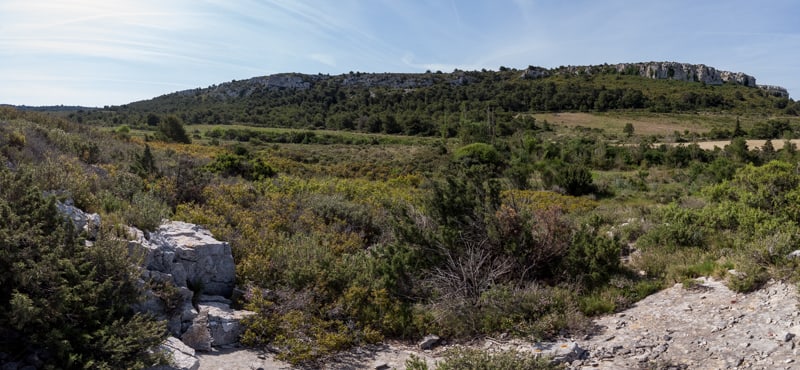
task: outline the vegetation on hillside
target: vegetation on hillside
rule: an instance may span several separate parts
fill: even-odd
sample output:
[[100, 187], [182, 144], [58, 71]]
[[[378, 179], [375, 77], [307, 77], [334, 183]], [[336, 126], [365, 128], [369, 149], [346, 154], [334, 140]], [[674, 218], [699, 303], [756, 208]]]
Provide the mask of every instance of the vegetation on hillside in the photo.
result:
[[[323, 129], [406, 135], [456, 137], [466, 126], [489, 121], [493, 126], [493, 132], [502, 135], [513, 132], [515, 126], [528, 124], [524, 115], [531, 113], [576, 111], [585, 112], [601, 112], [621, 110], [638, 110], [655, 113], [667, 113], [709, 111], [796, 117], [800, 109], [798, 103], [784, 97], [774, 96], [763, 90], [729, 83], [719, 86], [706, 85], [696, 82], [657, 80], [610, 71], [592, 74], [559, 73], [549, 77], [536, 79], [523, 79], [519, 70], [503, 68], [499, 71], [455, 71], [451, 73], [403, 74], [375, 74], [355, 73], [337, 76], [296, 75], [309, 81], [309, 88], [269, 87], [260, 79], [233, 81], [204, 89], [190, 90], [166, 95], [153, 99], [100, 110], [84, 110], [70, 114], [72, 119], [81, 122], [120, 125], [145, 128], [160, 126], [160, 117], [175, 114], [188, 125], [204, 124], [223, 125], [236, 124], [316, 130]], [[386, 79], [396, 82], [392, 84], [374, 82]]]
[[[754, 290], [770, 277], [794, 278], [795, 261], [787, 257], [799, 235], [797, 147], [749, 147], [745, 137], [794, 138], [800, 128], [788, 109], [796, 105], [742, 86], [654, 81], [626, 75], [560, 76], [539, 80], [518, 80], [519, 71], [461, 72], [470, 81], [462, 86], [445, 83], [455, 75], [431, 73], [432, 86], [410, 90], [342, 88], [323, 82], [308, 90], [255, 91], [243, 98], [218, 98], [205, 93], [170, 95], [146, 102], [73, 114], [72, 121], [53, 115], [0, 109], [0, 180], [24, 182], [25, 195], [2, 198], [10, 211], [29, 209], [15, 204], [34, 198], [41, 229], [19, 246], [34, 247], [44, 258], [69, 259], [68, 280], [84, 283], [98, 306], [110, 308], [90, 326], [77, 328], [76, 335], [112, 335], [113, 329], [142, 318], [126, 311], [133, 298], [116, 299], [117, 293], [104, 291], [105, 283], [122, 276], [106, 276], [86, 264], [93, 256], [54, 214], [43, 192], [67, 199], [111, 222], [153, 229], [164, 216], [201, 224], [233, 247], [238, 282], [247, 292], [239, 304], [258, 313], [248, 320], [244, 344], [278, 349], [282, 359], [305, 364], [350, 347], [391, 338], [414, 339], [431, 332], [454, 340], [501, 333], [542, 339], [589, 330], [589, 316], [621, 310], [665, 285], [704, 275], [726, 277], [734, 290]], [[20, 339], [13, 355], [44, 350], [80, 361], [127, 361], [129, 354], [109, 354], [84, 344], [58, 347], [37, 335], [55, 329], [53, 321], [35, 321], [35, 332], [0, 317], [0, 329]], [[20, 317], [36, 317], [31, 310], [66, 310], [71, 308], [4, 283], [4, 310]], [[668, 125], [695, 114], [721, 125], [672, 133], [669, 141], [643, 129], [655, 117]], [[588, 116], [615, 123], [590, 127], [551, 124], [535, 113], [585, 109]], [[546, 365], [507, 353], [491, 358], [477, 352], [451, 355], [452, 366], [464, 361], [523, 364], [532, 368]], [[14, 270], [27, 249], [9, 248], [2, 258], [3, 276], [31, 277], [29, 270]], [[723, 148], [705, 150], [692, 140], [712, 134], [733, 139]], [[684, 113], [673, 116], [663, 113], [662, 105]], [[63, 245], [68, 254], [41, 245]], [[123, 266], [121, 254], [107, 263]], [[597, 106], [601, 94], [609, 105]], [[691, 93], [701, 96], [678, 103]], [[143, 338], [160, 338], [150, 331]]]

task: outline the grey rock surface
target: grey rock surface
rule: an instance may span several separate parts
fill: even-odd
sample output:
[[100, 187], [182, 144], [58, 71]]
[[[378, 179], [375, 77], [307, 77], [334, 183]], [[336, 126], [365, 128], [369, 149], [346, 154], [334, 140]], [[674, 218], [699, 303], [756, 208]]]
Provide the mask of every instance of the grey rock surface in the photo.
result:
[[420, 349], [424, 350], [428, 350], [431, 349], [440, 342], [441, 338], [436, 335], [428, 335], [423, 338], [423, 339], [418, 345]]
[[582, 359], [587, 352], [575, 342], [545, 342], [543, 343], [537, 343], [533, 345], [533, 353], [540, 356], [552, 358], [553, 363], [570, 363], [574, 361]]
[[163, 223], [155, 232], [150, 234], [149, 240], [140, 243], [147, 254], [145, 260], [147, 269], [173, 274], [174, 283], [178, 286], [185, 287], [190, 285], [206, 294], [215, 295], [230, 296], [235, 284], [235, 267], [230, 245], [214, 238], [209, 231], [197, 225], [176, 221]]
[[[735, 293], [727, 288], [722, 281], [700, 278], [696, 287], [688, 289], [679, 284], [646, 298], [624, 312], [600, 318], [594, 322], [601, 328], [591, 339], [579, 342], [589, 353], [587, 358], [571, 368], [618, 369], [651, 368], [655, 366], [696, 369], [726, 369], [745, 368], [760, 369], [785, 368], [794, 369], [800, 367], [792, 362], [796, 359], [796, 336], [800, 331], [800, 319], [797, 308], [797, 291], [795, 287], [781, 282], [770, 282], [764, 289], [748, 294]], [[690, 312], [680, 307], [692, 307]]]
[[188, 346], [195, 350], [204, 351], [211, 351], [213, 341], [209, 327], [209, 317], [207, 310], [201, 310], [197, 316], [194, 319], [191, 326], [181, 335], [181, 341]]
[[198, 370], [200, 367], [200, 362], [196, 355], [195, 350], [187, 346], [180, 340], [174, 337], [168, 337], [164, 343], [160, 346], [159, 350], [166, 352], [171, 361], [171, 365], [164, 365], [150, 368], [147, 370]]
[[225, 346], [237, 343], [244, 329], [240, 322], [246, 317], [255, 314], [254, 312], [231, 309], [227, 303], [215, 302], [200, 302], [198, 306], [201, 312], [207, 312], [208, 321], [207, 326], [209, 330], [214, 346]]
[[96, 213], [88, 213], [74, 206], [72, 200], [67, 200], [64, 202], [56, 202], [56, 206], [61, 213], [72, 222], [77, 232], [85, 232], [88, 240], [95, 240], [99, 231], [101, 220], [100, 216]]

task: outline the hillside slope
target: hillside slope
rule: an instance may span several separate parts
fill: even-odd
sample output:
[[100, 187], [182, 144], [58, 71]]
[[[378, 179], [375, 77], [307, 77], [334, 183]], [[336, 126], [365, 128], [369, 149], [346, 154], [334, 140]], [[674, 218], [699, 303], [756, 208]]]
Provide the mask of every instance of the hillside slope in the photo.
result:
[[641, 110], [662, 113], [704, 111], [782, 115], [796, 115], [800, 108], [781, 87], [758, 88], [754, 77], [741, 73], [719, 71], [709, 66], [666, 62], [550, 68], [531, 67], [521, 70], [501, 67], [499, 71], [474, 71], [432, 72], [417, 74], [352, 72], [337, 76], [289, 73], [258, 77], [172, 93], [148, 100], [102, 110], [73, 113], [73, 120], [135, 125], [153, 121], [151, 115], [178, 114], [187, 124], [224, 124], [239, 123], [259, 126], [347, 130], [378, 133], [417, 135], [453, 135], [455, 126], [469, 122], [493, 121], [500, 125], [509, 124], [520, 113], [569, 111], [600, 112], [612, 110]]

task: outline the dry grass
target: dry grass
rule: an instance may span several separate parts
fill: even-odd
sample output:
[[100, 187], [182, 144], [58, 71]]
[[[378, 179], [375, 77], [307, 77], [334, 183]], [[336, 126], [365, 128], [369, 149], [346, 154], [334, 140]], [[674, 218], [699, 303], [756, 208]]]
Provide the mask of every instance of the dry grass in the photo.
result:
[[748, 130], [757, 124], [773, 119], [785, 120], [795, 124], [800, 123], [800, 117], [770, 116], [755, 113], [749, 114], [737, 114], [722, 112], [674, 113], [655, 113], [639, 111], [615, 111], [617, 112], [589, 113], [568, 112], [564, 113], [542, 113], [530, 115], [540, 123], [546, 120], [553, 126], [568, 128], [579, 126], [596, 129], [601, 129], [609, 133], [622, 134], [626, 124], [631, 123], [634, 127], [635, 136], [650, 135], [669, 135], [677, 131], [681, 133], [687, 131], [695, 133], [705, 133], [714, 128], [732, 130], [738, 118], [743, 129]]
[[[723, 148], [730, 144], [731, 140], [724, 140], [720, 141], [714, 141], [696, 142], [700, 147], [705, 150], [712, 150], [716, 147]], [[749, 149], [759, 148], [763, 147], [767, 140], [752, 139], [746, 141]], [[775, 150], [779, 150], [783, 148], [786, 140], [776, 139], [771, 141]], [[800, 139], [789, 140], [796, 145], [800, 144]], [[669, 145], [687, 145], [685, 144], [666, 144]]]
[[701, 133], [709, 131], [711, 127], [708, 117], [696, 115], [679, 115], [675, 114], [665, 115], [632, 115], [613, 113], [546, 113], [533, 115], [539, 123], [545, 120], [552, 125], [568, 127], [578, 126], [601, 129], [622, 134], [624, 126], [628, 123], [633, 124], [635, 135], [668, 135], [677, 131], [682, 132], [687, 131]]

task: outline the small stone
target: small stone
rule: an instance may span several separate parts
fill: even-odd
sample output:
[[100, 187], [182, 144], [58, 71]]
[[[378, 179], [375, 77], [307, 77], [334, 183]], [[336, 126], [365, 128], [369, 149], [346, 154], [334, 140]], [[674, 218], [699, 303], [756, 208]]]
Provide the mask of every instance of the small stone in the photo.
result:
[[386, 363], [380, 363], [374, 367], [375, 369], [376, 370], [386, 370], [390, 369], [390, 366]]
[[795, 362], [794, 361], [794, 359], [788, 358], [790, 359], [786, 359], [784, 362], [788, 364], [789, 363]]
[[439, 336], [435, 335], [429, 335], [423, 338], [423, 340], [417, 345], [423, 350], [428, 350], [433, 348], [441, 339]]
[[795, 334], [788, 332], [787, 332], [782, 335], [782, 337], [784, 342], [787, 342], [791, 340], [795, 337]]

